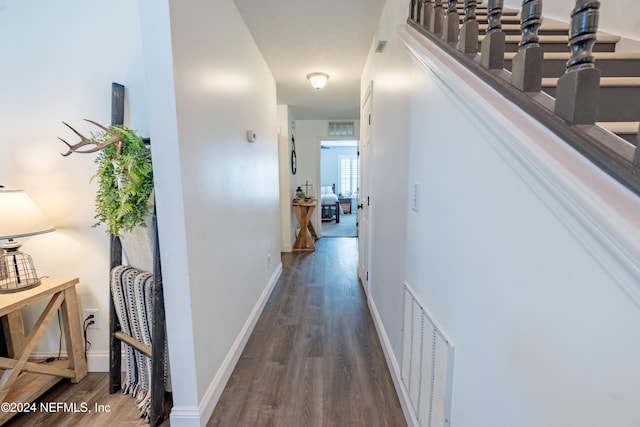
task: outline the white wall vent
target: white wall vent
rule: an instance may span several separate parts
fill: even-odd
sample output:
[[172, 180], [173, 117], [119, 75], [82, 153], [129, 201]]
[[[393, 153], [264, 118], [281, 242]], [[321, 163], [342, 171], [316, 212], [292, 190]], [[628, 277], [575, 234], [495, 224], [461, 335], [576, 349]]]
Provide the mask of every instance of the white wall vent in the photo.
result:
[[328, 125], [328, 134], [331, 136], [351, 136], [355, 135], [355, 121], [330, 121]]
[[451, 410], [454, 347], [452, 342], [443, 332], [435, 320], [416, 298], [405, 283], [404, 292], [403, 351], [401, 372], [402, 382], [412, 407], [418, 425], [422, 427], [451, 427], [451, 422], [450, 414]]

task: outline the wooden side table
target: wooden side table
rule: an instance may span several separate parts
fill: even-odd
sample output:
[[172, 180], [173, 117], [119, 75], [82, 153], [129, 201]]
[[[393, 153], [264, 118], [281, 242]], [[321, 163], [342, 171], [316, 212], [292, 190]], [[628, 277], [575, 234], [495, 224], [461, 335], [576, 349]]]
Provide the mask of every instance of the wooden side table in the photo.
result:
[[[0, 357], [0, 368], [5, 370], [0, 379], [0, 402], [17, 403], [30, 403], [63, 378], [70, 378], [72, 382], [77, 383], [87, 375], [87, 370], [77, 297], [75, 287], [80, 281], [76, 278], [43, 278], [39, 286], [18, 292], [0, 294], [0, 311], [8, 340], [9, 357]], [[49, 363], [36, 363], [28, 360], [55, 315], [60, 308], [68, 360], [60, 360]], [[48, 303], [29, 333], [25, 338], [20, 309], [35, 302], [48, 299]], [[0, 424], [4, 423], [17, 412], [0, 412]]]
[[315, 201], [294, 200], [292, 206], [297, 219], [300, 226], [300, 230], [293, 246], [293, 251], [315, 251], [315, 246], [314, 241], [318, 239], [317, 235], [311, 221], [311, 217], [316, 205]]

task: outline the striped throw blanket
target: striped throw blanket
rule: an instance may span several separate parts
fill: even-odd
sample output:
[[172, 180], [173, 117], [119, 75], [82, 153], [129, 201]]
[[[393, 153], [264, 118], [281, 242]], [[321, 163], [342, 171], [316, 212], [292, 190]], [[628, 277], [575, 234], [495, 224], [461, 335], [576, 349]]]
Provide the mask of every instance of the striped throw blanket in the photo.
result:
[[[123, 332], [150, 347], [152, 343], [153, 305], [153, 286], [154, 282], [152, 274], [129, 266], [116, 266], [111, 273], [111, 290], [117, 315]], [[141, 414], [148, 422], [151, 402], [151, 375], [152, 369], [151, 360], [146, 356], [125, 343], [125, 380], [122, 386], [123, 392], [132, 395], [135, 399]]]

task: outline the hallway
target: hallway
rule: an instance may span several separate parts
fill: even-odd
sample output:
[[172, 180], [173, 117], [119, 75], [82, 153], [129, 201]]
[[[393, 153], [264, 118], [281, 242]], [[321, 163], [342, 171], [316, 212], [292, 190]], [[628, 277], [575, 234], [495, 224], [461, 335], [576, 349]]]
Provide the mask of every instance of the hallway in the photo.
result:
[[286, 253], [282, 255], [283, 273], [256, 326], [207, 426], [388, 426], [397, 427], [406, 425], [374, 326], [367, 307], [366, 299], [356, 275], [357, 257], [357, 238], [324, 238], [316, 242], [316, 253]]

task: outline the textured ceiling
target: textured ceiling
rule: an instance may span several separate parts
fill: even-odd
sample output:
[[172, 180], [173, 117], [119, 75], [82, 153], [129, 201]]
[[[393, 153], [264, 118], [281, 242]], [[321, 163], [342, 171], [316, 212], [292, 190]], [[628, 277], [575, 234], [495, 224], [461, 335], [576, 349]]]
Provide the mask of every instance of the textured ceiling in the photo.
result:
[[[234, 0], [276, 80], [278, 103], [290, 105], [296, 119], [355, 119], [359, 117], [359, 102], [360, 78], [369, 49], [376, 33], [383, 6], [384, 0], [326, 0], [322, 1], [300, 0]], [[306, 78], [307, 73], [316, 71], [324, 72], [330, 75], [327, 86], [319, 91], [312, 89]]]

